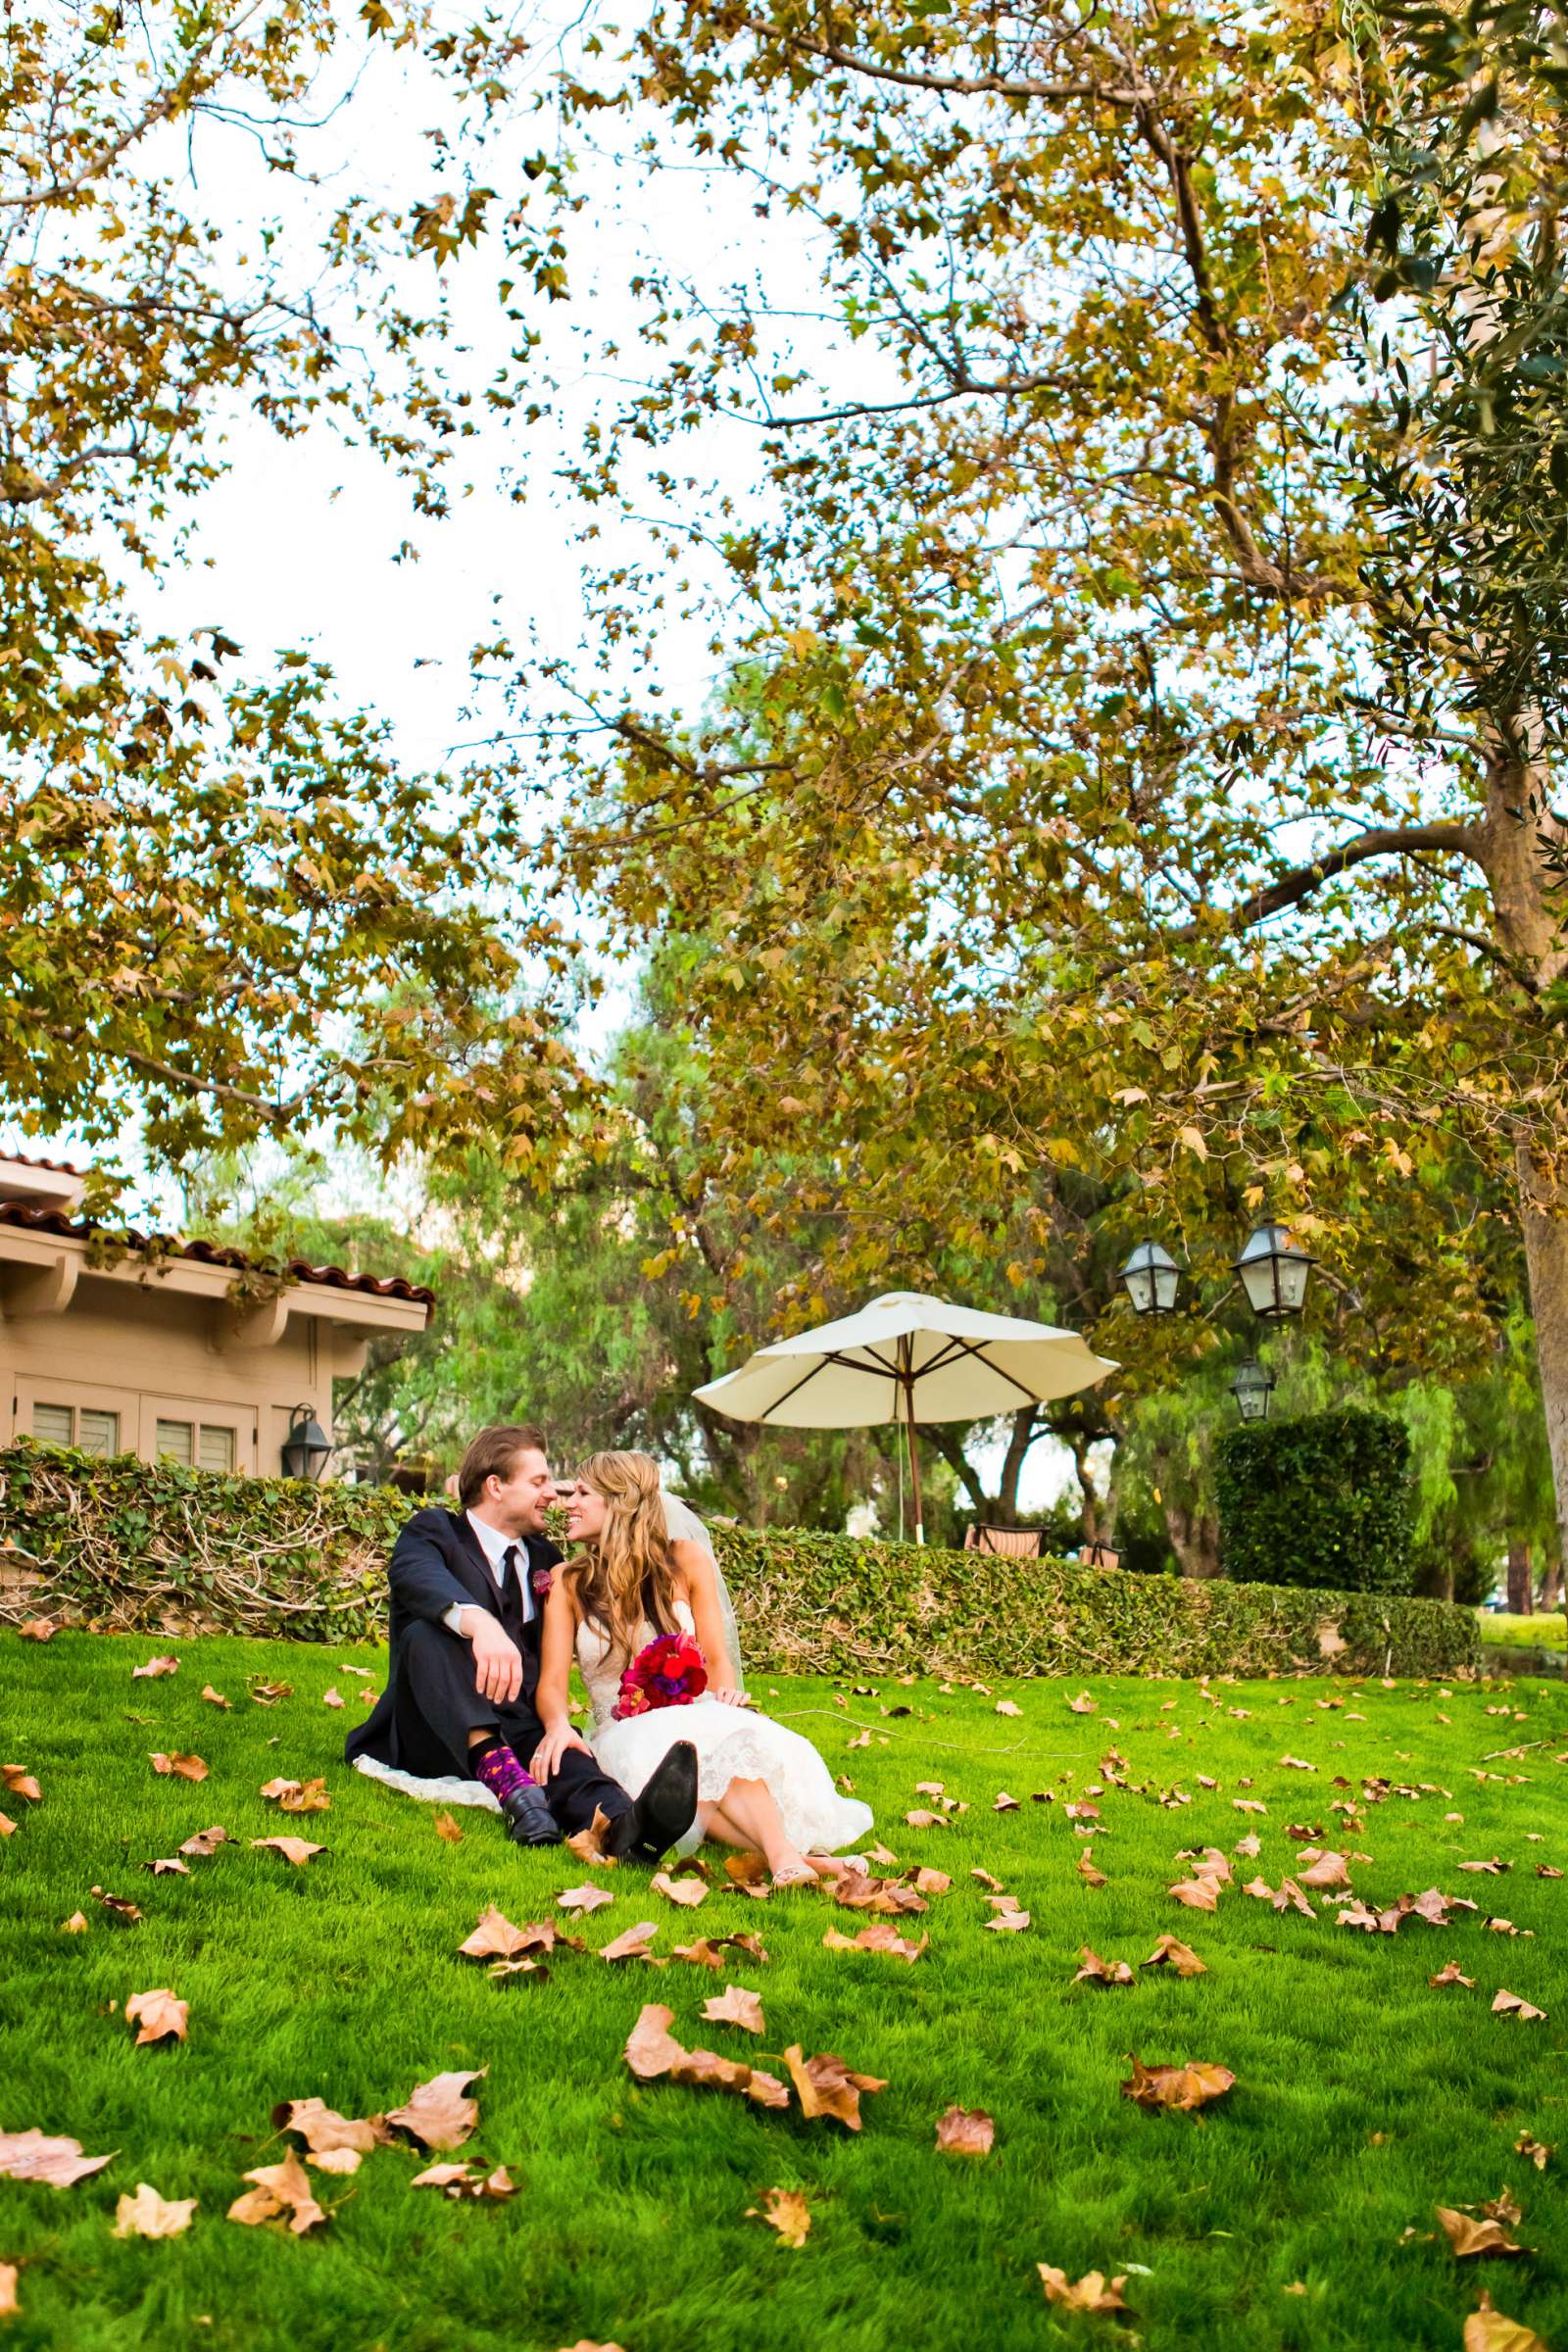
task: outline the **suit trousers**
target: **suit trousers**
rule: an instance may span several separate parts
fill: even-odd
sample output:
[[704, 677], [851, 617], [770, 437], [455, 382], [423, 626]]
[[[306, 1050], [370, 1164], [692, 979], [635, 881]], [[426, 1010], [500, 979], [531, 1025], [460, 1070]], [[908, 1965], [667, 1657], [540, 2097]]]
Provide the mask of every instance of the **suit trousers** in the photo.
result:
[[[440, 1625], [421, 1621], [407, 1628], [401, 1647], [396, 1712], [399, 1768], [418, 1777], [474, 1776], [469, 1758], [469, 1732], [489, 1730], [514, 1748], [525, 1768], [544, 1733], [542, 1724], [526, 1690], [508, 1706], [483, 1697], [476, 1686], [471, 1649], [466, 1641]], [[568, 1748], [558, 1770], [542, 1787], [556, 1824], [568, 1836], [590, 1826], [597, 1808], [612, 1820], [628, 1809], [631, 1800], [620, 1785], [602, 1772], [591, 1754]]]

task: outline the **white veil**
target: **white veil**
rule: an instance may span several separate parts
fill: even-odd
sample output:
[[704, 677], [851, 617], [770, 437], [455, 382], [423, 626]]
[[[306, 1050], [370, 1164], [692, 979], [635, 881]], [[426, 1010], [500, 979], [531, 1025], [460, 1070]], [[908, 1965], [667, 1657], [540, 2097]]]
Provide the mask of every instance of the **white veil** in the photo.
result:
[[663, 1508], [666, 1534], [671, 1542], [691, 1542], [706, 1552], [712, 1564], [737, 1686], [744, 1689], [744, 1674], [736, 1616], [723, 1573], [707, 1530], [700, 1518], [685, 1502], [662, 1490], [661, 1496]]

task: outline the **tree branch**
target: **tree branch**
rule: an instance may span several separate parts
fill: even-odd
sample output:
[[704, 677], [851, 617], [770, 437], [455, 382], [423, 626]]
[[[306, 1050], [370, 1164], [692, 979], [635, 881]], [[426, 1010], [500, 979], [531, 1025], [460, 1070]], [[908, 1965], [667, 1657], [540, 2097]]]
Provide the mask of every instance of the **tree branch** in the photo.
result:
[[1009, 98], [1030, 98], [1059, 103], [1078, 98], [1092, 98], [1130, 108], [1140, 104], [1151, 93], [1137, 85], [1102, 84], [1092, 80], [1052, 81], [1031, 77], [1013, 77], [996, 74], [973, 76], [943, 75], [885, 66], [842, 48], [838, 44], [794, 33], [752, 16], [742, 16], [737, 23], [760, 39], [778, 42], [792, 53], [811, 56], [867, 78], [945, 95], [995, 95]]
[[[1370, 828], [1318, 858], [1282, 875], [1228, 911], [1232, 927], [1244, 930], [1304, 901], [1335, 876], [1372, 858], [1428, 852], [1464, 855], [1480, 862], [1480, 838], [1473, 826], [1453, 819], [1418, 826]], [[1177, 943], [1201, 937], [1206, 926], [1195, 920], [1168, 935]]]

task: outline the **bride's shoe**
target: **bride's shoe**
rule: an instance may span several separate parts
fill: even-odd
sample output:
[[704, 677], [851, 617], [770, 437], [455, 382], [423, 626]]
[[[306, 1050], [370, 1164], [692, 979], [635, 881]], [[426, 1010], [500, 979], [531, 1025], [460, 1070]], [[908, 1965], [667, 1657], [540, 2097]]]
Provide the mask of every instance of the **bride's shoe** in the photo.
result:
[[771, 1885], [774, 1891], [786, 1890], [808, 1886], [814, 1887], [820, 1885], [818, 1874], [805, 1861], [772, 1874]]

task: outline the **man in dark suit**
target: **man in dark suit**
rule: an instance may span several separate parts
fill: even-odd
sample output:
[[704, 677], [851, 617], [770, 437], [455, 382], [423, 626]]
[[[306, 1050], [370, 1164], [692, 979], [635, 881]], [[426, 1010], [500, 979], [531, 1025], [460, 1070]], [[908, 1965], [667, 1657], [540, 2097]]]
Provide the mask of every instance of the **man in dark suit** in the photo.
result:
[[370, 1717], [346, 1740], [346, 1760], [365, 1754], [417, 1777], [473, 1776], [492, 1788], [514, 1840], [532, 1845], [556, 1843], [606, 1815], [605, 1850], [656, 1860], [689, 1828], [697, 1809], [697, 1767], [691, 1742], [676, 1742], [636, 1799], [601, 1771], [584, 1743], [567, 1748], [546, 1784], [536, 1784], [525, 1767], [544, 1736], [535, 1707], [543, 1603], [562, 1554], [544, 1534], [544, 1512], [557, 1498], [542, 1433], [530, 1424], [486, 1428], [470, 1443], [457, 1476], [459, 1513], [435, 1506], [417, 1511], [398, 1539], [390, 1563], [388, 1684]]

